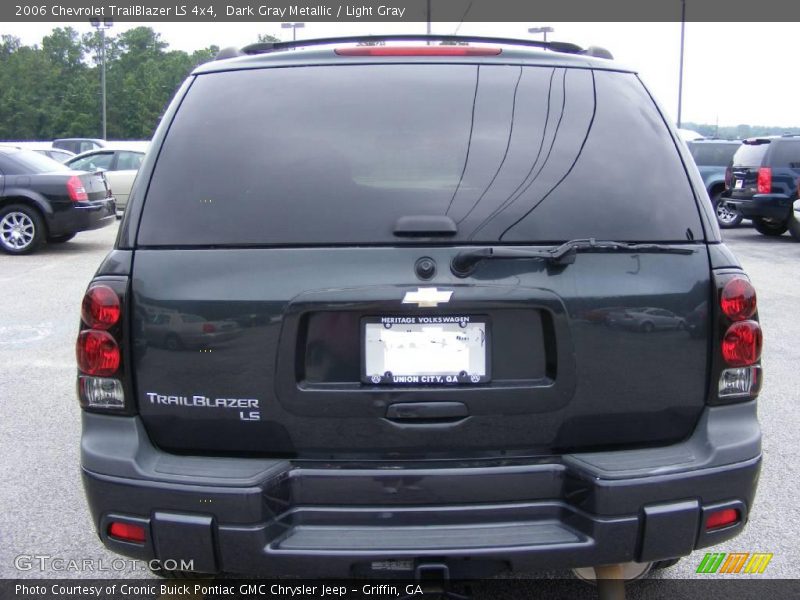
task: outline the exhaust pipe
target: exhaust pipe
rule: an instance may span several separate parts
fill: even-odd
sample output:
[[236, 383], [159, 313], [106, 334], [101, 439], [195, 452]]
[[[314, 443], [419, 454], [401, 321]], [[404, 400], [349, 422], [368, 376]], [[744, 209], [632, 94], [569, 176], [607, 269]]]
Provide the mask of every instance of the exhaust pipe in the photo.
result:
[[624, 581], [630, 581], [642, 578], [648, 574], [653, 566], [652, 562], [643, 563], [630, 562], [621, 564], [590, 567], [576, 568], [572, 570], [575, 576], [583, 581], [594, 584], [600, 579], [620, 579]]
[[639, 563], [631, 562], [622, 564], [606, 565], [572, 569], [575, 576], [584, 581], [596, 585], [599, 600], [625, 600], [625, 582], [642, 578], [651, 570], [653, 563]]

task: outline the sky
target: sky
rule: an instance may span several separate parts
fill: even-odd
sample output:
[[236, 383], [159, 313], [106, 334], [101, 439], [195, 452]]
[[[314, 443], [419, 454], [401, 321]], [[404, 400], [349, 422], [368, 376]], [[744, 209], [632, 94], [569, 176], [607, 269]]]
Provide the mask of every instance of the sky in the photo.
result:
[[[685, 26], [685, 54], [681, 121], [725, 125], [749, 124], [789, 127], [800, 126], [800, 75], [792, 66], [797, 53], [798, 23], [690, 23]], [[595, 45], [607, 48], [621, 64], [636, 70], [673, 121], [677, 118], [681, 23], [468, 23], [432, 23], [432, 33], [494, 36], [541, 39], [541, 34], [528, 34], [528, 27], [551, 26], [554, 30], [547, 39], [577, 43], [583, 47]], [[191, 51], [211, 45], [240, 47], [255, 41], [259, 33], [271, 34], [282, 39], [291, 39], [291, 30], [282, 29], [277, 22], [207, 23], [116, 23], [111, 33], [116, 34], [133, 26], [147, 25], [157, 31], [172, 49]], [[362, 34], [425, 33], [426, 23], [387, 23], [340, 22], [336, 23], [309, 23], [297, 31], [298, 39]], [[69, 25], [82, 32], [91, 30], [89, 23], [0, 23], [0, 33], [16, 35], [26, 44], [36, 44], [55, 27]]]

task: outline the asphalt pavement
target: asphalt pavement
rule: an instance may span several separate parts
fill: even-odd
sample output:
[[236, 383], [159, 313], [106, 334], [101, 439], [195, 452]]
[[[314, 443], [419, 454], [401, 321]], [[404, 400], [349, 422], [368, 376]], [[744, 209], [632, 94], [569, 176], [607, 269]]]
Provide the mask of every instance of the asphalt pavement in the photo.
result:
[[[0, 254], [0, 289], [3, 294], [0, 315], [0, 537], [0, 578], [92, 578], [101, 577], [130, 578], [149, 576], [147, 571], [114, 568], [103, 572], [73, 568], [69, 560], [109, 569], [117, 555], [106, 551], [96, 538], [83, 496], [79, 466], [80, 410], [74, 393], [75, 379], [74, 345], [77, 333], [80, 303], [87, 283], [114, 241], [117, 226], [80, 234], [67, 244], [47, 246], [32, 256], [16, 257]], [[712, 550], [719, 552], [772, 552], [772, 560], [762, 577], [793, 578], [800, 576], [800, 522], [796, 499], [800, 498], [800, 446], [797, 435], [800, 430], [800, 377], [800, 321], [796, 313], [800, 294], [800, 245], [787, 236], [766, 239], [747, 225], [723, 234], [756, 286], [765, 341], [763, 361], [765, 381], [760, 400], [760, 417], [764, 433], [764, 462], [756, 503], [744, 534]], [[705, 552], [700, 550], [674, 567], [653, 574], [657, 578], [709, 578], [694, 574]], [[541, 573], [547, 578], [569, 577], [569, 573]]]

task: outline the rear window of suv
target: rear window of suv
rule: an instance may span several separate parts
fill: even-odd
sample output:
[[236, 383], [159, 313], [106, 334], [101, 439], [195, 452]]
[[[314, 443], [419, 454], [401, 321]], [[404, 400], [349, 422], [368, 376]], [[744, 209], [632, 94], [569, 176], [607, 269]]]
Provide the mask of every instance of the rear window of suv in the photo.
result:
[[770, 140], [758, 140], [750, 141], [748, 140], [743, 142], [742, 146], [736, 152], [733, 159], [733, 167], [760, 167], [770, 145]]
[[726, 167], [730, 165], [733, 156], [740, 145], [739, 143], [708, 143], [690, 142], [688, 146], [697, 166], [715, 166]]
[[415, 241], [393, 236], [395, 221], [404, 216], [449, 215], [459, 231], [446, 242], [553, 242], [585, 237], [637, 241], [685, 241], [687, 229], [702, 238], [698, 209], [680, 157], [658, 110], [635, 74], [585, 69], [462, 64], [434, 65], [385, 64], [254, 69], [198, 75], [185, 96], [161, 148], [145, 201], [138, 237], [139, 246], [397, 244]]

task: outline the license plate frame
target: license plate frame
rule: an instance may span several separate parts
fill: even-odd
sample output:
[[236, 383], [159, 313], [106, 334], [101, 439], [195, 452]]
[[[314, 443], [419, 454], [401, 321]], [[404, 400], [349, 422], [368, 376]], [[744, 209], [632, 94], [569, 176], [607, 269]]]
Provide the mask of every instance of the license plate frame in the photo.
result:
[[[360, 364], [362, 383], [379, 386], [447, 387], [456, 385], [473, 386], [491, 382], [491, 321], [487, 315], [395, 315], [363, 316], [360, 326], [361, 351]], [[401, 336], [398, 340], [418, 338], [427, 345], [432, 339], [441, 335], [455, 343], [448, 353], [439, 359], [443, 362], [449, 362], [450, 369], [442, 368], [429, 369], [425, 372], [380, 372], [376, 370], [377, 362], [386, 367], [387, 354], [391, 350], [386, 348], [386, 340], [374, 336], [384, 331], [395, 331]], [[430, 352], [422, 353], [415, 348], [413, 352], [408, 348], [395, 350], [389, 360], [398, 364], [425, 361], [427, 366], [436, 356]], [[459, 361], [470, 365], [456, 374], [452, 369]], [[467, 340], [453, 340], [453, 336], [459, 333], [465, 333]], [[473, 350], [482, 348], [482, 355], [472, 356]], [[376, 356], [375, 352], [383, 352], [383, 357]], [[462, 355], [463, 350], [468, 350], [470, 354]], [[429, 331], [423, 333], [423, 326]]]

